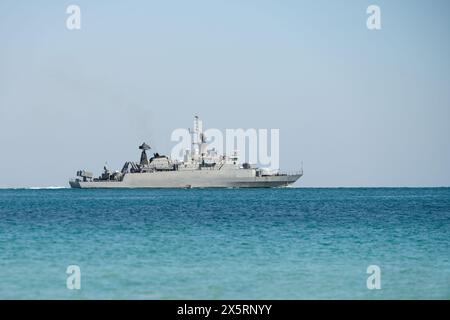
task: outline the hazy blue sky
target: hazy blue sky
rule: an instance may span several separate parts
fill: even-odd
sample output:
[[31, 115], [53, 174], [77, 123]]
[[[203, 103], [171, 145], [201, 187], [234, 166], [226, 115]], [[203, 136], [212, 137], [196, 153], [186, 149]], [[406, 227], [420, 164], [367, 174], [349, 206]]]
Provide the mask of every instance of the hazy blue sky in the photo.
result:
[[[203, 117], [206, 128], [280, 128], [281, 166], [285, 170], [297, 169], [303, 159], [305, 174], [298, 186], [450, 186], [450, 1], [424, 1], [256, 1], [213, 1], [1, 1], [0, 8], [0, 187], [37, 186], [65, 186], [77, 169], [86, 168], [99, 173], [106, 160], [112, 168], [121, 168], [124, 161], [139, 159], [138, 144], [147, 141], [161, 153], [169, 153], [174, 143], [170, 142], [170, 134], [174, 128], [191, 126], [193, 113]], [[69, 4], [79, 4], [82, 14], [82, 29], [74, 32], [66, 29], [66, 9]], [[371, 3], [381, 6], [382, 31], [369, 31], [366, 27], [366, 9]]]

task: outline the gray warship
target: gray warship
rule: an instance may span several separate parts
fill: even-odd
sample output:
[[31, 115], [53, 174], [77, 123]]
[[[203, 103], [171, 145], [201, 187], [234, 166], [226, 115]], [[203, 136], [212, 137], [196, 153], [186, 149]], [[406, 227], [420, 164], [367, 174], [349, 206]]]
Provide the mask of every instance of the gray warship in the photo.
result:
[[152, 148], [144, 142], [140, 145], [141, 155], [139, 163], [131, 162], [126, 162], [121, 171], [111, 171], [105, 166], [104, 171], [98, 178], [94, 178], [93, 173], [85, 170], [78, 170], [76, 178], [69, 181], [71, 188], [197, 188], [259, 188], [284, 187], [294, 184], [303, 174], [303, 169], [294, 173], [286, 173], [269, 171], [263, 168], [259, 168], [249, 163], [240, 163], [236, 151], [232, 156], [219, 155], [215, 149], [207, 149], [206, 139], [202, 127], [202, 121], [196, 116], [194, 120], [194, 127], [190, 132], [192, 139], [191, 150], [186, 150], [183, 161], [175, 160], [163, 155], [156, 153], [149, 159], [146, 152]]

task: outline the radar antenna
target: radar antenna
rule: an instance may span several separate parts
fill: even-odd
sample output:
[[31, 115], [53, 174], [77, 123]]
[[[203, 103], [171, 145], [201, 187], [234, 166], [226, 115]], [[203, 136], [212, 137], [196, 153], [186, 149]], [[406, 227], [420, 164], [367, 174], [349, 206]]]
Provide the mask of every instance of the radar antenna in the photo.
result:
[[144, 141], [139, 147], [139, 149], [142, 150], [140, 161], [140, 165], [145, 166], [143, 165], [148, 165], [148, 158], [146, 152], [146, 150], [148, 150], [152, 148], [147, 144]]

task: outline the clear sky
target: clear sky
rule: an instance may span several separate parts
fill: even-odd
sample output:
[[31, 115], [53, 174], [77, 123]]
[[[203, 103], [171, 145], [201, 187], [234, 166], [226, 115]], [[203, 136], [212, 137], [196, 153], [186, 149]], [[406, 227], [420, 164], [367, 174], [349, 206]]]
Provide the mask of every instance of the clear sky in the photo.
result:
[[[110, 167], [120, 169], [124, 161], [139, 159], [137, 146], [145, 140], [161, 153], [170, 153], [172, 129], [191, 126], [193, 114], [201, 115], [206, 128], [280, 128], [281, 169], [296, 170], [303, 160], [305, 173], [297, 186], [450, 186], [450, 2], [445, 0], [347, 1], [263, 1], [259, 0], [149, 1], [40, 1], [1, 0], [0, 6], [0, 187], [41, 186], [65, 186], [78, 169], [85, 168], [99, 173], [106, 160]], [[366, 9], [371, 3], [380, 6], [382, 30], [369, 31], [366, 26]], [[66, 7], [75, 3], [81, 7], [81, 30], [66, 29]]]

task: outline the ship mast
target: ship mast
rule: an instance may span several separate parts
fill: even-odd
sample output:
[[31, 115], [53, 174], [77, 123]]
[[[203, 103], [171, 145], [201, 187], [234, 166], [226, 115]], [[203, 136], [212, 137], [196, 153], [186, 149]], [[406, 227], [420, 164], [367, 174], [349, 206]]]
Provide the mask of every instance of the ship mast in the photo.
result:
[[193, 130], [190, 131], [191, 135], [191, 152], [193, 159], [193, 160], [200, 161], [203, 159], [204, 153], [204, 146], [206, 138], [205, 137], [203, 131], [203, 124], [201, 120], [200, 120], [198, 116], [194, 116], [194, 123]]

